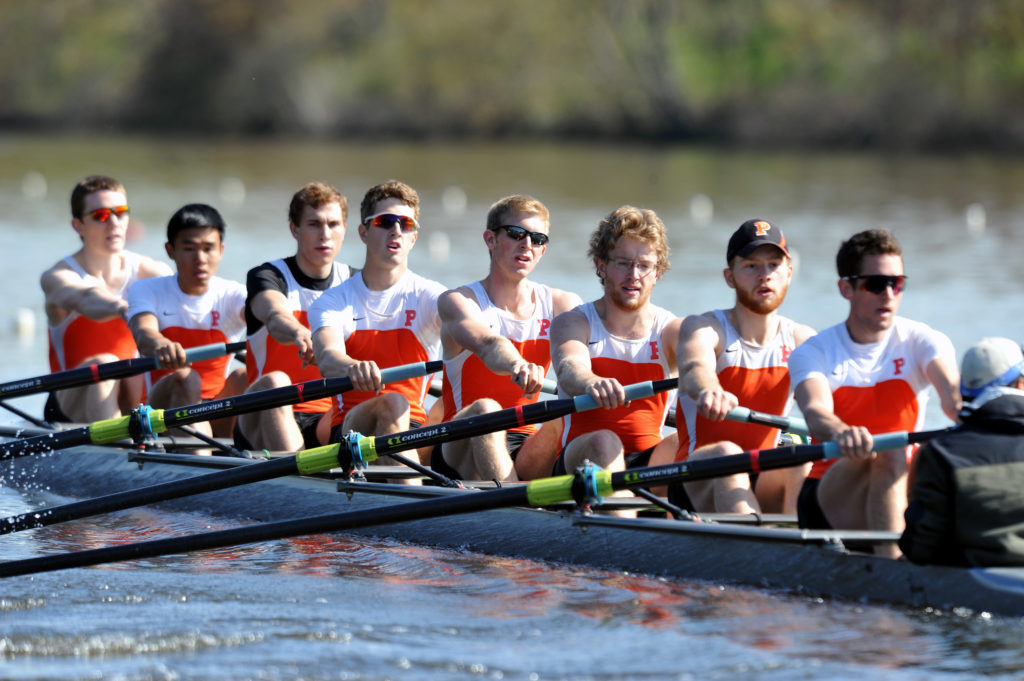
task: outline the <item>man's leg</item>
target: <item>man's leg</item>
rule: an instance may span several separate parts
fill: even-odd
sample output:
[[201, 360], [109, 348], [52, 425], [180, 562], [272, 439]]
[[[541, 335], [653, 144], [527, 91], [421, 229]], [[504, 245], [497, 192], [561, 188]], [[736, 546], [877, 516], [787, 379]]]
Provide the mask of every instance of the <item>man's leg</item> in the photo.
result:
[[[480, 436], [444, 443], [442, 449], [445, 462], [459, 472], [460, 478], [468, 480], [484, 480], [517, 481], [518, 477], [506, 447], [504, 431], [497, 431]], [[456, 413], [454, 418], [472, 417], [501, 410], [501, 406], [498, 402], [488, 399], [479, 399]]]
[[[303, 438], [294, 418], [291, 405], [238, 415], [238, 426], [244, 436], [255, 449], [260, 450], [295, 452], [304, 448]], [[291, 381], [286, 373], [274, 371], [263, 376], [252, 384], [245, 392], [248, 393], [291, 385]]]

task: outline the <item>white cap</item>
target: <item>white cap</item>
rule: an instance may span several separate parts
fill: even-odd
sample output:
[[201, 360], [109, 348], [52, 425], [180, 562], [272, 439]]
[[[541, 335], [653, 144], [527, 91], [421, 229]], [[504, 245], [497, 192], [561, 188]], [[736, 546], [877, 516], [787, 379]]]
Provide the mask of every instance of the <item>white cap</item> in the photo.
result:
[[1008, 385], [1024, 372], [1024, 354], [1019, 344], [1009, 339], [1000, 337], [985, 337], [968, 349], [963, 358], [961, 370], [961, 395], [972, 398], [977, 396], [990, 387]]

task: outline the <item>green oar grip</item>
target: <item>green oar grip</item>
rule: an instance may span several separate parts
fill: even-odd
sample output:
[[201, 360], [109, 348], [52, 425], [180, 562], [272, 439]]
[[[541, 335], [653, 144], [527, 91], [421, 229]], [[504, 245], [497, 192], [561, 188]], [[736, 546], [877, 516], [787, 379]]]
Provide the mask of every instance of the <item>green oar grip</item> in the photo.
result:
[[[654, 384], [650, 381], [631, 384], [624, 387], [626, 397], [626, 401], [630, 401], [649, 397], [655, 394]], [[594, 409], [598, 407], [596, 400], [590, 394], [583, 394], [573, 398], [576, 412]]]
[[300, 474], [310, 474], [322, 472], [340, 466], [339, 455], [341, 444], [336, 443], [301, 451], [296, 454], [296, 468]]
[[430, 363], [422, 362], [386, 368], [381, 370], [381, 377], [382, 383], [396, 382], [414, 378], [422, 377], [431, 372], [430, 369]]
[[[907, 431], [897, 431], [873, 436], [873, 451], [882, 451], [890, 449], [894, 449], [907, 446], [910, 442], [910, 438]], [[840, 454], [839, 446], [834, 442], [827, 442], [823, 444], [824, 452], [824, 459], [838, 458]]]
[[131, 438], [129, 427], [130, 425], [131, 416], [122, 416], [95, 422], [88, 427], [90, 441], [95, 444], [105, 444]]
[[[573, 500], [573, 485], [575, 478], [574, 474], [559, 476], [534, 480], [527, 483], [527, 497], [529, 505], [535, 507], [541, 507]], [[614, 491], [611, 472], [603, 470], [597, 470], [594, 474], [597, 495], [603, 497], [611, 495]]]

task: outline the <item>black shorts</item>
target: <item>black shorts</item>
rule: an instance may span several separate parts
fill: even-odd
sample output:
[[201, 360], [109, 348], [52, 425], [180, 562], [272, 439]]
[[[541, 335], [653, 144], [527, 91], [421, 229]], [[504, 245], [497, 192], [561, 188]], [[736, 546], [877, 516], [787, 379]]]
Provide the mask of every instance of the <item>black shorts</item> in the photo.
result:
[[[303, 439], [303, 449], [309, 449], [321, 446], [317, 436], [317, 428], [320, 420], [326, 412], [305, 412], [293, 411], [293, 417], [299, 429]], [[242, 450], [254, 450], [255, 448], [242, 432], [237, 419], [233, 431], [233, 437], [235, 448]]]
[[[655, 448], [651, 447], [638, 452], [629, 452], [624, 455], [626, 469], [630, 468], [645, 467], [649, 465], [650, 458]], [[565, 467], [564, 458], [566, 448], [563, 448], [559, 453], [552, 470], [552, 476], [568, 475], [568, 472]]]
[[[442, 444], [436, 444], [431, 452], [430, 465], [431, 469], [451, 479], [462, 479], [462, 477], [456, 469], [447, 463], [443, 456]], [[505, 437], [506, 441], [506, 446], [513, 462], [515, 461], [519, 451], [531, 433], [506, 431]]]
[[817, 495], [820, 479], [812, 478], [806, 478], [799, 493], [797, 506], [798, 526], [803, 529], [830, 530], [834, 529], [825, 516], [819, 504]]

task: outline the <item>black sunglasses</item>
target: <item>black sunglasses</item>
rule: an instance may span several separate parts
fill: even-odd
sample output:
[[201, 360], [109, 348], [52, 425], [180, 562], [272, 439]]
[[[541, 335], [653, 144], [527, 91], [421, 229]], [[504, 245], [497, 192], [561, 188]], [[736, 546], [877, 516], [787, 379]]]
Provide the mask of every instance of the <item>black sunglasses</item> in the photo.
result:
[[842, 279], [853, 282], [860, 281], [862, 282], [861, 288], [873, 294], [881, 294], [891, 287], [895, 296], [899, 294], [906, 288], [906, 275], [884, 275], [874, 274], [872, 275], [854, 275], [842, 277]]
[[504, 230], [509, 237], [519, 242], [528, 236], [534, 246], [543, 246], [549, 242], [549, 236], [543, 233], [530, 231], [520, 226], [508, 225], [503, 225], [496, 227], [489, 228], [495, 231], [499, 230]]

